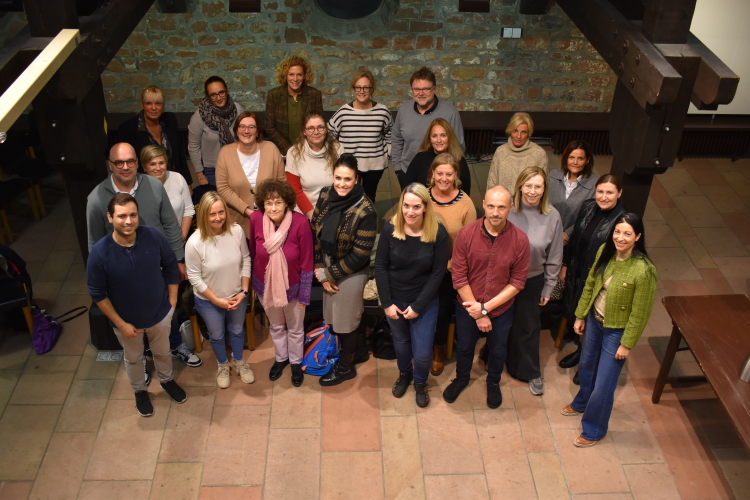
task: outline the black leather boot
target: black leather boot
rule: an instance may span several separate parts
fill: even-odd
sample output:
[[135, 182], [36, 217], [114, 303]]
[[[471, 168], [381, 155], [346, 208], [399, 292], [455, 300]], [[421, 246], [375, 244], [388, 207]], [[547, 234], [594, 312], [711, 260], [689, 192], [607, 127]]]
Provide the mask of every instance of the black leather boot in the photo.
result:
[[321, 386], [334, 386], [340, 384], [345, 381], [356, 377], [356, 370], [354, 364], [355, 353], [346, 353], [342, 352], [340, 355], [339, 361], [330, 372], [319, 379]]
[[576, 351], [564, 357], [559, 363], [559, 367], [566, 369], [571, 368], [578, 365], [580, 359], [581, 353], [582, 348], [580, 344], [579, 344]]

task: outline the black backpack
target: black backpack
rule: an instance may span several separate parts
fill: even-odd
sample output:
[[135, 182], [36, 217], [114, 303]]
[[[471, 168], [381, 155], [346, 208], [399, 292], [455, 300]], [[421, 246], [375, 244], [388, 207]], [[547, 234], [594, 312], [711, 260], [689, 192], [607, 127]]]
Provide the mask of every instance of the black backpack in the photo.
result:
[[371, 334], [372, 348], [374, 357], [382, 359], [391, 360], [396, 359], [396, 355], [393, 343], [391, 330], [385, 317], [380, 317], [375, 325]]

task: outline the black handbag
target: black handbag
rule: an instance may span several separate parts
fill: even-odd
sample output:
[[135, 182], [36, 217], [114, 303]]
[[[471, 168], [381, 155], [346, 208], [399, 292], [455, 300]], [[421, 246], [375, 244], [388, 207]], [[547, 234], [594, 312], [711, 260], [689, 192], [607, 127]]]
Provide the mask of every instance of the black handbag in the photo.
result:
[[377, 358], [389, 360], [396, 359], [396, 355], [390, 328], [385, 317], [380, 317], [372, 330], [371, 336], [373, 356]]

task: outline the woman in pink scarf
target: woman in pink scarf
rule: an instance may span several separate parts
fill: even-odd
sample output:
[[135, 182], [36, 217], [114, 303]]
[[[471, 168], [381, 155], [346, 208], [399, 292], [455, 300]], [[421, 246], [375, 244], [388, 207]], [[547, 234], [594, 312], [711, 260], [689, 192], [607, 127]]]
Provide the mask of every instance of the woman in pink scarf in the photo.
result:
[[249, 248], [253, 266], [251, 281], [253, 289], [260, 299], [270, 323], [270, 332], [275, 348], [275, 362], [270, 371], [269, 378], [273, 381], [278, 379], [287, 365], [292, 364], [292, 384], [297, 387], [301, 385], [304, 377], [301, 367], [304, 345], [304, 326], [305, 306], [309, 305], [313, 271], [313, 238], [308, 219], [303, 215], [294, 211], [296, 200], [295, 192], [288, 183], [273, 178], [260, 183], [255, 191], [255, 198], [258, 209], [250, 216], [249, 231]]

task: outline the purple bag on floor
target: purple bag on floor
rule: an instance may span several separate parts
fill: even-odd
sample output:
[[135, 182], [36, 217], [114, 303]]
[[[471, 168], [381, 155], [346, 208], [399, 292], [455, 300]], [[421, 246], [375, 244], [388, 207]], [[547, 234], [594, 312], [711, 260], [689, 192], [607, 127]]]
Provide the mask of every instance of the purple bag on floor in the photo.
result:
[[[85, 313], [89, 309], [85, 306], [79, 306], [63, 314], [57, 318], [48, 315], [42, 310], [37, 307], [33, 307], [31, 311], [33, 330], [32, 342], [34, 349], [37, 354], [43, 354], [51, 350], [60, 335], [62, 331], [62, 324], [78, 317]], [[61, 319], [77, 311], [81, 311], [76, 314], [66, 319]]]

